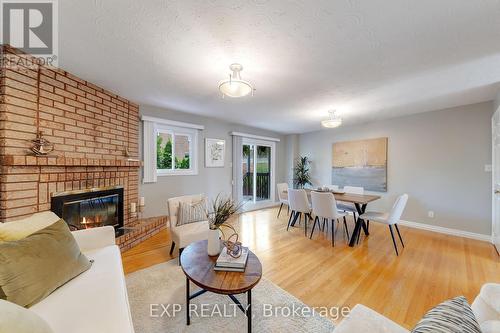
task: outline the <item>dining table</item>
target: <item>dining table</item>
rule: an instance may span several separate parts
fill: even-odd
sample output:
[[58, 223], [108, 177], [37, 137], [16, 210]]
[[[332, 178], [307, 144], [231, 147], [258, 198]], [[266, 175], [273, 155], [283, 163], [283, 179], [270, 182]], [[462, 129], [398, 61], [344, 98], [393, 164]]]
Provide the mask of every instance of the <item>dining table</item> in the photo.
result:
[[356, 209], [358, 215], [356, 221], [354, 230], [349, 241], [349, 246], [352, 247], [354, 246], [362, 229], [367, 237], [369, 234], [369, 230], [366, 222], [361, 217], [365, 212], [368, 204], [381, 198], [381, 196], [368, 194], [354, 194], [334, 191], [332, 190], [323, 190], [305, 189], [309, 197], [312, 191], [327, 192], [331, 192], [334, 196], [337, 202], [352, 203]]

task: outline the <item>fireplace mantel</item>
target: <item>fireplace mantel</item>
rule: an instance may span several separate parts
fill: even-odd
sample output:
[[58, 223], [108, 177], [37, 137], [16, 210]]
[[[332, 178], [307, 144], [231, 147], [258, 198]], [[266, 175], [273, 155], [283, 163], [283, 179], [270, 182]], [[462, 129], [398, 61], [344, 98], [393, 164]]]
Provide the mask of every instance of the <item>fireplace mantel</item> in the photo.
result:
[[52, 156], [32, 156], [10, 155], [1, 156], [0, 164], [7, 166], [90, 166], [113, 167], [126, 167], [139, 168], [143, 165], [142, 161], [134, 159], [94, 159], [76, 158]]

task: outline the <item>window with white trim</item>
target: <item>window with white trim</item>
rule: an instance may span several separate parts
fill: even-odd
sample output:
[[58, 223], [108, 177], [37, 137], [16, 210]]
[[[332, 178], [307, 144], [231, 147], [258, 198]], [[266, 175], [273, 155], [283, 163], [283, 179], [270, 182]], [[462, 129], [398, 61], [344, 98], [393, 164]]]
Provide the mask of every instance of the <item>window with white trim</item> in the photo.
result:
[[196, 162], [197, 160], [197, 130], [195, 129], [177, 127], [161, 124], [157, 124], [155, 133], [156, 141], [156, 171], [158, 176], [167, 175], [192, 175], [197, 174]]
[[198, 175], [198, 139], [199, 131], [204, 129], [203, 125], [199, 125], [146, 116], [142, 116], [143, 125], [144, 163], [144, 174], [143, 183], [157, 182], [157, 176], [184, 175]]

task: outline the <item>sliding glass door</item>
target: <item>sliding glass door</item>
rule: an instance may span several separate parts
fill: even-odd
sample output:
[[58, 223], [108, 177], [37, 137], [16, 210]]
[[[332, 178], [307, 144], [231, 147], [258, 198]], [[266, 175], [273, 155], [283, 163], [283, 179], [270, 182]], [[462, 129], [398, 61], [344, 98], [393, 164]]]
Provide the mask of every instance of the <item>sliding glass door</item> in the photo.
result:
[[255, 159], [255, 146], [251, 144], [243, 144], [243, 150], [242, 148], [243, 154], [242, 159], [243, 195], [243, 201], [254, 201], [254, 193]]
[[274, 168], [273, 164], [274, 160], [273, 156], [273, 152], [274, 143], [270, 142], [265, 142], [244, 138], [242, 148], [242, 161], [241, 166], [242, 188], [243, 200], [248, 204], [255, 204], [263, 202], [268, 202], [274, 200], [274, 193], [273, 178]]
[[257, 146], [256, 153], [257, 159], [256, 163], [257, 167], [256, 179], [255, 194], [256, 201], [264, 201], [272, 199], [271, 198], [271, 147], [265, 146]]

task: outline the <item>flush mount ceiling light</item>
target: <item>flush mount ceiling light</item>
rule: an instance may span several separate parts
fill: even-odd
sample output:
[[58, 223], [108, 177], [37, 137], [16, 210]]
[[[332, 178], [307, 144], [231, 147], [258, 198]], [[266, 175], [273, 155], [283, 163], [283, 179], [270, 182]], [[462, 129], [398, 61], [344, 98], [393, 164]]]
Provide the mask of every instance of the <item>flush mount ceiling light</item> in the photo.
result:
[[222, 94], [223, 99], [226, 96], [234, 98], [243, 97], [251, 93], [253, 94], [254, 89], [250, 83], [241, 79], [240, 73], [243, 69], [243, 66], [241, 64], [233, 63], [229, 67], [233, 74], [229, 74], [229, 79], [224, 80], [219, 83], [219, 89]]
[[329, 117], [331, 118], [321, 121], [321, 125], [326, 128], [335, 128], [341, 125], [342, 123], [342, 118], [340, 118], [335, 110], [331, 110], [333, 111], [329, 111]]

